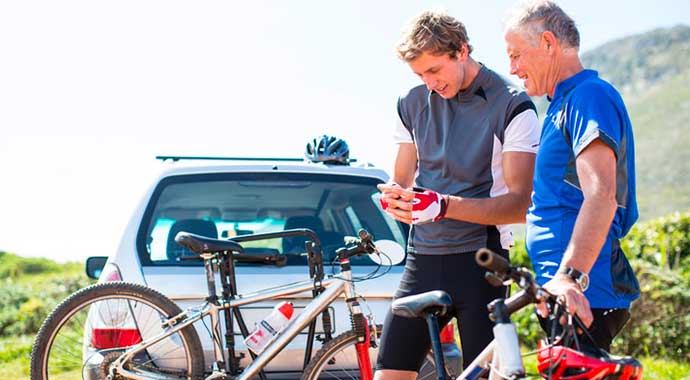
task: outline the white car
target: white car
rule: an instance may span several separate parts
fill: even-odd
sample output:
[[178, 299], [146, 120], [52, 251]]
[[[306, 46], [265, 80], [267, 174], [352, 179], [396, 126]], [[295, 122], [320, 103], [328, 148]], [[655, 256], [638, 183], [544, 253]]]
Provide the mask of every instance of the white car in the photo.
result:
[[[264, 159], [246, 160], [229, 159], [225, 160], [175, 157], [159, 157], [171, 163], [150, 188], [132, 216], [116, 253], [108, 258], [88, 258], [86, 272], [102, 281], [124, 281], [143, 284], [160, 291], [184, 309], [201, 304], [207, 295], [207, 286], [202, 262], [178, 259], [194, 254], [174, 242], [174, 237], [181, 231], [217, 238], [230, 238], [241, 235], [273, 232], [297, 228], [312, 229], [321, 240], [324, 256], [324, 271], [329, 275], [335, 250], [343, 245], [343, 237], [355, 235], [363, 227], [377, 239], [395, 240], [402, 248], [406, 245], [407, 227], [386, 215], [379, 206], [377, 184], [387, 182], [388, 176], [384, 171], [370, 166], [328, 165], [297, 160]], [[241, 243], [247, 252], [283, 254], [287, 256], [287, 265], [282, 267], [260, 264], [238, 264], [236, 268], [238, 293], [242, 294], [309, 279], [308, 265], [304, 256], [306, 237], [289, 237]], [[365, 313], [371, 313], [378, 324], [382, 323], [400, 279], [405, 260], [391, 267], [384, 276], [356, 283], [357, 292], [366, 299]], [[306, 340], [306, 330], [284, 349], [264, 370], [269, 374], [296, 374], [302, 370]], [[342, 298], [330, 307], [333, 337], [350, 329], [350, 319]], [[256, 322], [268, 315], [276, 301], [241, 308], [241, 312], [250, 332]], [[197, 329], [202, 344], [207, 368], [214, 360], [211, 336], [202, 324]], [[365, 276], [376, 270], [376, 265], [366, 257], [352, 259], [354, 276]], [[245, 355], [240, 364], [244, 368], [251, 361], [236, 325], [235, 348]], [[309, 299], [308, 294], [292, 298], [296, 313]], [[316, 334], [323, 334], [319, 318]]]

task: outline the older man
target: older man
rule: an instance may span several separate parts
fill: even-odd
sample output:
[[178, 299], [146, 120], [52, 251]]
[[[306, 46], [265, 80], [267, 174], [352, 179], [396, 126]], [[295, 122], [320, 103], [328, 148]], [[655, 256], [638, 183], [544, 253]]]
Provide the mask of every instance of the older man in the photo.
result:
[[599, 77], [596, 71], [584, 69], [579, 57], [579, 32], [573, 20], [553, 1], [538, 1], [517, 9], [507, 23], [505, 37], [512, 75], [519, 76], [530, 96], [548, 95], [550, 102], [544, 122], [536, 164], [532, 200], [527, 216], [526, 246], [540, 282], [550, 291], [565, 298], [569, 311], [578, 314], [589, 329], [599, 347], [609, 350], [611, 342], [628, 319], [630, 303], [639, 296], [639, 286], [619, 243], [638, 217], [635, 193], [635, 177], [633, 131], [623, 100], [615, 88]]

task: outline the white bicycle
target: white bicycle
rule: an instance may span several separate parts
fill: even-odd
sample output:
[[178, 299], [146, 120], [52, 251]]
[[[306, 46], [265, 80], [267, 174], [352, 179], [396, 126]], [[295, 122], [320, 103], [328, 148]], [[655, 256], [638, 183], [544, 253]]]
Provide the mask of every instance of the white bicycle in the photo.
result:
[[[537, 353], [539, 377], [552, 380], [578, 380], [582, 379], [615, 380], [642, 380], [642, 367], [638, 361], [631, 357], [616, 357], [596, 347], [593, 340], [580, 320], [576, 316], [568, 314], [565, 307], [553, 296], [537, 284], [528, 269], [510, 266], [507, 260], [487, 249], [480, 249], [476, 255], [476, 263], [489, 270], [487, 280], [494, 285], [503, 286], [515, 282], [522, 290], [507, 299], [497, 299], [488, 305], [489, 317], [495, 322], [494, 339], [456, 379], [461, 380], [481, 380], [524, 379], [526, 375], [516, 329], [510, 318], [513, 313], [531, 304], [544, 301], [551, 306], [551, 317], [560, 320], [561, 316], [565, 316], [568, 322], [561, 332], [552, 334], [540, 343]], [[444, 315], [453, 304], [449, 295], [442, 291], [433, 291], [398, 299], [392, 304], [393, 313], [402, 317], [427, 319], [437, 372], [437, 380], [451, 380], [450, 376], [445, 372], [439, 339], [437, 318]], [[584, 349], [581, 340], [589, 340], [588, 349]], [[583, 330], [583, 338], [578, 337], [577, 329]]]

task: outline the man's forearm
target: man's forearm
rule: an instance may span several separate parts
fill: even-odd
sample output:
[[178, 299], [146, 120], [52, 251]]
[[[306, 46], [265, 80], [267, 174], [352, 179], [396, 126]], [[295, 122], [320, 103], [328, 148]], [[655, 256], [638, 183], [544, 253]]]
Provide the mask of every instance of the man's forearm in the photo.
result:
[[508, 193], [492, 198], [465, 198], [453, 196], [449, 197], [449, 203], [445, 217], [458, 220], [487, 225], [524, 223], [527, 209], [530, 203], [530, 193]]
[[417, 156], [416, 145], [412, 143], [402, 143], [398, 145], [398, 150], [393, 169], [393, 174], [391, 180], [404, 188], [412, 187], [414, 182], [415, 175], [417, 168]]
[[595, 197], [591, 198], [585, 198], [577, 218], [571, 238], [560, 265], [575, 268], [588, 274], [597, 259], [609, 231], [611, 223], [616, 212], [617, 206], [615, 199], [600, 197]]
[[404, 188], [411, 188], [414, 184], [414, 175], [404, 175], [396, 173], [395, 173], [391, 180], [399, 185]]

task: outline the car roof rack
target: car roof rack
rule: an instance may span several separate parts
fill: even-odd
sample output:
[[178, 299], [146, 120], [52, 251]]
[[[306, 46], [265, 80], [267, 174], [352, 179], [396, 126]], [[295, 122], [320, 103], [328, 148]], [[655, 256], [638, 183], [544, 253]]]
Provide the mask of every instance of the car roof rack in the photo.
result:
[[211, 160], [234, 161], [276, 161], [303, 162], [306, 160], [303, 158], [289, 158], [281, 157], [277, 158], [261, 157], [229, 157], [207, 156], [156, 156], [156, 159], [163, 161], [170, 160], [174, 162], [182, 160]]
[[[309, 161], [305, 158], [276, 157], [231, 157], [209, 156], [164, 156], [160, 155], [155, 158], [162, 161], [172, 160], [170, 161], [176, 162], [182, 160], [209, 160], [232, 161], [262, 161], [295, 162], [305, 162]], [[350, 159], [349, 162], [357, 162], [357, 159]]]

